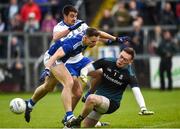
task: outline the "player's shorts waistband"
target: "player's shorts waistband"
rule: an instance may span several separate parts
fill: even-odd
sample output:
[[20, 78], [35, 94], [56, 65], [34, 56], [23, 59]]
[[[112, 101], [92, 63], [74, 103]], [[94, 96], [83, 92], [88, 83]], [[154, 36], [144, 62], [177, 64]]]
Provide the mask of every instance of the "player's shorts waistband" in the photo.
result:
[[[44, 65], [47, 63], [51, 56], [48, 52], [47, 50], [44, 55], [44, 57], [43, 61]], [[56, 60], [55, 64], [52, 65], [55, 65], [63, 63], [61, 60]]]
[[75, 56], [69, 58], [66, 62], [67, 63], [76, 63], [82, 60], [84, 56], [83, 57], [82, 53], [80, 53]]

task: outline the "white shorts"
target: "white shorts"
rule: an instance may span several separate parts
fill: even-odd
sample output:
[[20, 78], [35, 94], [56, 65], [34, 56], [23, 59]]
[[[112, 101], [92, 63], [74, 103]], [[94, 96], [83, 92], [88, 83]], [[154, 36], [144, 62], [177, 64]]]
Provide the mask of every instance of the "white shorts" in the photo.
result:
[[[43, 61], [44, 65], [47, 63], [51, 56], [51, 54], [50, 56], [47, 50], [44, 55], [44, 57]], [[53, 64], [53, 66], [63, 63], [61, 60], [56, 60], [55, 64]]]
[[94, 109], [97, 111], [92, 110], [94, 111], [90, 112], [88, 116], [87, 117], [91, 119], [97, 120], [98, 121], [101, 117], [102, 115], [108, 111], [110, 104], [110, 103], [109, 99], [103, 96], [100, 97], [102, 97], [102, 101], [99, 107]]

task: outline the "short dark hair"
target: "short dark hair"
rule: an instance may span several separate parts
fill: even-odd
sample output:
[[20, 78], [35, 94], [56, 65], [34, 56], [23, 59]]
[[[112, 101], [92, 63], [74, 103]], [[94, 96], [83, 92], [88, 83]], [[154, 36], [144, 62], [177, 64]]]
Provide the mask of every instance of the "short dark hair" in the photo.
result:
[[72, 12], [78, 13], [78, 11], [74, 6], [70, 5], [66, 5], [66, 7], [65, 5], [62, 11], [62, 14], [68, 15], [71, 11]]
[[132, 61], [134, 59], [135, 55], [135, 50], [134, 49], [130, 47], [127, 47], [122, 50], [124, 51], [132, 56]]
[[87, 28], [86, 31], [86, 36], [90, 37], [95, 36], [96, 36], [96, 37], [100, 35], [100, 31], [99, 33], [98, 30], [94, 28]]

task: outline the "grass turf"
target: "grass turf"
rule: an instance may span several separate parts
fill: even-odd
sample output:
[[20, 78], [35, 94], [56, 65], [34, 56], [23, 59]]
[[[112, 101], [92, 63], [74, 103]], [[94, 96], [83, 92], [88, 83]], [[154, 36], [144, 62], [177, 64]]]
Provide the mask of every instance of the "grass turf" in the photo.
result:
[[[142, 92], [144, 96], [148, 109], [155, 111], [155, 114], [152, 116], [139, 116], [138, 114], [139, 108], [131, 91], [132, 90], [127, 90], [124, 94], [121, 104], [121, 106], [117, 111], [112, 114], [108, 115], [104, 115], [100, 121], [106, 121], [111, 123], [110, 128], [175, 128], [180, 127], [180, 90], [174, 90], [169, 92], [167, 91], [164, 92], [156, 90], [149, 90], [143, 89]], [[25, 99], [29, 99], [32, 93], [0, 93], [0, 128], [60, 128], [64, 126], [60, 122], [64, 115], [64, 110], [60, 98], [59, 92], [55, 92], [49, 94], [40, 101], [37, 104], [33, 110], [32, 114], [32, 118], [29, 124], [24, 121], [24, 114], [18, 115], [12, 113], [9, 109], [9, 103], [11, 99], [18, 97]], [[83, 104], [84, 103], [80, 102], [77, 107], [75, 111], [75, 115], [78, 116], [82, 108]]]

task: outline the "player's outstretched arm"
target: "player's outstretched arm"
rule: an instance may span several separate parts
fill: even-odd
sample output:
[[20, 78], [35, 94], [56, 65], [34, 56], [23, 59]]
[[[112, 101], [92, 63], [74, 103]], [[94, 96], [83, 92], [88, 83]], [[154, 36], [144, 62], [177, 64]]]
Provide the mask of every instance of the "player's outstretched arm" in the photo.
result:
[[140, 108], [139, 116], [140, 115], [152, 115], [155, 113], [152, 111], [147, 110], [144, 99], [139, 87], [133, 87], [132, 90], [136, 100]]
[[53, 33], [53, 40], [54, 42], [68, 35], [70, 31], [71, 30], [66, 29], [65, 30], [56, 32]]
[[104, 39], [108, 39], [114, 41], [116, 40], [116, 37], [107, 33], [103, 31], [99, 31], [100, 33], [100, 38]]
[[56, 60], [64, 56], [65, 54], [64, 50], [61, 48], [59, 48], [50, 58], [46, 64], [45, 63], [45, 68], [41, 74], [40, 77], [40, 82], [43, 82], [47, 76], [50, 76], [50, 70], [51, 66], [55, 63]]
[[63, 57], [65, 54], [64, 50], [63, 50], [61, 46], [57, 51], [53, 54], [45, 65], [46, 69], [50, 69], [51, 67], [55, 62], [57, 60]]
[[128, 36], [126, 36], [116, 37], [105, 32], [101, 31], [99, 31], [100, 33], [100, 41], [109, 43], [110, 44], [115, 41], [116, 42], [120, 43], [121, 44], [126, 43], [124, 42], [128, 42], [132, 39]]
[[67, 36], [71, 31], [75, 30], [81, 26], [84, 22], [85, 21], [81, 21], [79, 22], [74, 25], [73, 25], [66, 29], [62, 31], [54, 32], [53, 35], [53, 41], [56, 41], [62, 38], [63, 37]]

